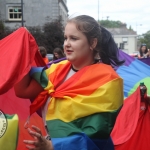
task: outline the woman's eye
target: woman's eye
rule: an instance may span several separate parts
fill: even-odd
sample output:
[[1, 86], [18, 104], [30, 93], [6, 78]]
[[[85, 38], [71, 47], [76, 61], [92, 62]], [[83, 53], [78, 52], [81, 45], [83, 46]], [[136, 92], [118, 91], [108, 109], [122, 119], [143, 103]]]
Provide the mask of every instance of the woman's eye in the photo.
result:
[[78, 40], [76, 38], [72, 37], [71, 39], [74, 40]]

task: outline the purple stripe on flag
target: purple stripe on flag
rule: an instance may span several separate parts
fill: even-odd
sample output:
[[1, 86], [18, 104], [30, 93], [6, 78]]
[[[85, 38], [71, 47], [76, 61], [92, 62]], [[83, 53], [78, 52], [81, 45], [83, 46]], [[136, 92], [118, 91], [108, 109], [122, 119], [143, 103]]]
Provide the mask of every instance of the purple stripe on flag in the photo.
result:
[[136, 59], [132, 57], [127, 54], [121, 50], [119, 50], [119, 59], [121, 60], [125, 60], [125, 61], [124, 65], [127, 66], [129, 66], [132, 62], [133, 61]]
[[47, 65], [48, 69], [52, 64], [59, 63], [61, 61], [66, 60], [66, 57], [59, 59], [49, 62]]
[[139, 60], [146, 64], [150, 66], [150, 58], [144, 58], [140, 59], [137, 60]]

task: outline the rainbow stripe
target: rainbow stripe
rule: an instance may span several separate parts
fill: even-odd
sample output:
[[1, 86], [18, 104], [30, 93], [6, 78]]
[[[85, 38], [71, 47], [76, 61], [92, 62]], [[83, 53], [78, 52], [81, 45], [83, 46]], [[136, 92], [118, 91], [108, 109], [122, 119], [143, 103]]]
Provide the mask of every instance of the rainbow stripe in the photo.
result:
[[[47, 112], [46, 119], [48, 127], [51, 137], [55, 139], [57, 144], [57, 139], [61, 141], [60, 138], [63, 140], [68, 138], [66, 137], [73, 137], [69, 139], [71, 139], [77, 136], [81, 138], [81, 135], [85, 137], [84, 139], [92, 139], [91, 143], [95, 140], [101, 140], [105, 139], [108, 140], [113, 127], [117, 116], [123, 102], [123, 81], [110, 66], [103, 64], [96, 64], [89, 66], [85, 67], [76, 73], [66, 81], [62, 83], [71, 67], [71, 63], [66, 60], [57, 64], [53, 64], [49, 69], [45, 70], [42, 68], [33, 68], [31, 72], [32, 76], [39, 82], [51, 97]], [[31, 109], [36, 107], [37, 102], [32, 104]], [[69, 146], [71, 149], [71, 142]]]
[[146, 64], [137, 59], [133, 58], [130, 56], [121, 51], [120, 52], [120, 59], [122, 59], [126, 60], [125, 64], [117, 69], [117, 73], [123, 78], [124, 82], [124, 96], [127, 97], [133, 93], [137, 89], [140, 84], [140, 82], [144, 82], [144, 83], [147, 87], [148, 91], [147, 91], [149, 96], [150, 94], [150, 66], [149, 66]]

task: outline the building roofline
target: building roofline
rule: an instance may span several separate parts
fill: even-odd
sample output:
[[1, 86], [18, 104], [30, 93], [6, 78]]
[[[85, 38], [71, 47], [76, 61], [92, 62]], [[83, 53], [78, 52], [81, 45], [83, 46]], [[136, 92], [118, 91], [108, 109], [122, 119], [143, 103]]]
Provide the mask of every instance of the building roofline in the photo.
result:
[[138, 35], [129, 35], [125, 34], [119, 35], [115, 34], [117, 35], [113, 34], [112, 35], [112, 36], [117, 37], [138, 37]]
[[62, 4], [66, 10], [68, 14], [68, 9], [66, 5], [63, 0], [60, 0], [57, 2], [61, 3], [62, 3]]

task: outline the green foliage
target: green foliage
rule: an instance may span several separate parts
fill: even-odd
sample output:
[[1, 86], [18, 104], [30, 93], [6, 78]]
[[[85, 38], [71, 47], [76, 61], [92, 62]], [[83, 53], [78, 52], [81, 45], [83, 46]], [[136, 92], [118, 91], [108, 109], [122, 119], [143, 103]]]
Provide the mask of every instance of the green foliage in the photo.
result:
[[142, 37], [140, 37], [140, 41], [141, 43], [145, 43], [149, 49], [150, 47], [150, 29], [149, 31], [142, 35]]
[[4, 25], [2, 21], [0, 19], [0, 38], [1, 40], [4, 36]]
[[58, 47], [62, 48], [63, 47], [64, 39], [63, 27], [61, 23], [58, 21], [54, 22], [48, 24], [45, 24], [43, 29], [44, 31], [45, 39], [45, 43], [47, 46], [48, 50], [52, 53], [54, 48]]
[[129, 29], [129, 30], [133, 31], [132, 27], [131, 26], [130, 24]]
[[37, 44], [40, 46], [44, 46], [47, 50], [48, 53], [53, 53], [53, 49], [57, 47], [58, 47], [62, 48], [64, 40], [63, 32], [63, 28], [61, 23], [58, 21], [54, 21], [56, 22], [53, 22], [45, 24], [43, 28], [42, 29], [39, 27], [32, 27], [28, 28], [28, 29], [32, 35], [33, 35], [36, 40]]
[[[43, 26], [42, 28], [38, 26], [34, 27], [27, 27], [27, 28], [31, 34], [32, 34], [36, 41], [39, 46], [44, 46], [46, 49], [48, 53], [53, 53], [53, 49], [57, 47], [62, 48], [63, 48], [64, 38], [63, 31], [63, 27], [61, 23], [61, 21], [56, 21], [54, 22], [48, 23]], [[8, 35], [14, 31], [7, 27], [6, 28], [1, 20], [0, 22], [0, 39], [1, 39]]]
[[119, 21], [105, 20], [100, 20], [100, 25], [106, 28], [118, 28], [122, 26], [124, 24]]
[[0, 40], [7, 36], [8, 35], [14, 31], [9, 28], [10, 27], [5, 27], [5, 26], [2, 20], [0, 20]]

